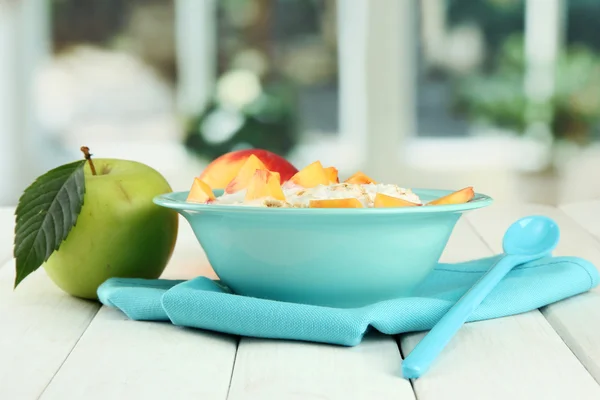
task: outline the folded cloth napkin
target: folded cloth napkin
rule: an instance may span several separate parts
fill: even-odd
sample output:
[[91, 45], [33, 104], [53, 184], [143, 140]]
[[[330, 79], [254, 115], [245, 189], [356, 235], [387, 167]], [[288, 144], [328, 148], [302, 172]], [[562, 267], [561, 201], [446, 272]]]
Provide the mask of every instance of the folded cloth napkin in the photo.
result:
[[[367, 330], [375, 329], [385, 334], [394, 334], [431, 329], [450, 308], [501, 256], [487, 258], [454, 264], [440, 263], [412, 297], [393, 299], [358, 308], [343, 309], [274, 301], [237, 295], [217, 281], [204, 277], [199, 277], [188, 281], [176, 280], [150, 280], [127, 278], [110, 278], [98, 288], [99, 300], [105, 305], [119, 309], [133, 320], [166, 321], [178, 326], [197, 328], [244, 336], [319, 342], [351, 346], [359, 344]], [[512, 270], [487, 297], [471, 316], [468, 321], [490, 319], [526, 312], [589, 290], [599, 283], [599, 274], [593, 265], [583, 259], [574, 257], [550, 257], [522, 265]]]

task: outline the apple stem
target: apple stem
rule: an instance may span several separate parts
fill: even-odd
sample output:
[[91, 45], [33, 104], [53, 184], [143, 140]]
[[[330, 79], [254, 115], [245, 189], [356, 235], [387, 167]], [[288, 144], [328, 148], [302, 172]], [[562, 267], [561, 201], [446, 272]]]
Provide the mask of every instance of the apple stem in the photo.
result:
[[85, 158], [88, 162], [90, 166], [91, 171], [93, 175], [97, 175], [96, 172], [95, 167], [91, 158], [91, 154], [89, 153], [89, 149], [87, 146], [83, 146], [79, 149], [83, 152]]

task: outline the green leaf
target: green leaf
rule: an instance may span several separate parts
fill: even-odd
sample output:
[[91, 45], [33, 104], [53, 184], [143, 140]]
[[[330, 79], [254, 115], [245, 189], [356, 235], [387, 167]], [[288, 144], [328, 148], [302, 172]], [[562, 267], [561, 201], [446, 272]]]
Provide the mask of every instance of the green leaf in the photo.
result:
[[85, 159], [52, 169], [35, 180], [24, 192], [20, 198], [16, 211], [16, 221], [15, 236], [13, 252], [16, 259], [16, 275], [14, 285], [15, 289], [20, 282], [42, 265], [60, 245], [66, 238], [71, 229], [75, 225], [82, 206], [85, 192], [85, 182], [83, 168], [85, 164]]

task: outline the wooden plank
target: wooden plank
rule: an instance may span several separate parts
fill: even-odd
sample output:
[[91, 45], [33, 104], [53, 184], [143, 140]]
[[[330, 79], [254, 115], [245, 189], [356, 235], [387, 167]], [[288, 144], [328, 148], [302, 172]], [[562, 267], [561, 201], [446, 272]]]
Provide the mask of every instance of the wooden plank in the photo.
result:
[[593, 200], [591, 201], [581, 202], [562, 205], [559, 207], [563, 212], [569, 216], [587, 231], [600, 241], [600, 200]]
[[131, 321], [116, 309], [102, 308], [41, 397], [42, 400], [57, 399], [166, 399], [226, 399], [238, 341], [234, 337], [210, 333], [198, 330], [179, 328], [167, 323]]
[[373, 334], [367, 336], [360, 345], [353, 347], [346, 347], [312, 343], [285, 341], [277, 341], [249, 338], [243, 338], [240, 342], [231, 384], [229, 400], [290, 400], [301, 399], [356, 400], [365, 399], [390, 400], [415, 399], [409, 382], [400, 377], [401, 356], [396, 343], [393, 338], [379, 334]]
[[[234, 337], [176, 328], [168, 324], [133, 322], [117, 311], [103, 307], [80, 343], [75, 347], [100, 308], [98, 303], [76, 299], [63, 293], [48, 278], [42, 268], [31, 275], [13, 293], [14, 262], [10, 261], [0, 271], [0, 318], [2, 322], [2, 334], [0, 338], [0, 398], [42, 399], [97, 398], [163, 398], [174, 394], [176, 398], [195, 398], [226, 399], [237, 342]], [[212, 271], [205, 261], [205, 256], [187, 225], [182, 223], [181, 233], [171, 264], [165, 273], [166, 277], [190, 277], [202, 272], [210, 275]], [[11, 257], [13, 232], [13, 209], [1, 208], [0, 213], [0, 257]]]
[[[564, 399], [568, 398], [591, 399], [600, 398], [600, 388], [540, 313], [536, 310], [531, 312], [509, 317], [466, 324], [452, 340], [426, 375], [413, 383], [418, 400], [439, 399]], [[491, 255], [490, 250], [463, 218], [458, 224], [441, 260], [448, 262], [457, 262]], [[408, 354], [426, 333], [416, 333], [401, 336], [402, 354]]]
[[[539, 214], [548, 216], [556, 220], [561, 230], [561, 240], [554, 254], [560, 256], [579, 256], [600, 267], [600, 247], [598, 241], [576, 223], [573, 219], [557, 208], [543, 205], [498, 205], [472, 213], [468, 218], [481, 236], [495, 252], [501, 252], [501, 239], [507, 227], [518, 218], [529, 215]], [[594, 378], [600, 383], [600, 313], [600, 290], [596, 288], [591, 291], [542, 308], [541, 312], [551, 325]], [[593, 223], [598, 220], [598, 206], [593, 206], [582, 209], [578, 207], [562, 207], [581, 222], [593, 227]]]
[[66, 358], [96, 313], [99, 307], [96, 303], [77, 299], [67, 295], [61, 291], [48, 279], [43, 269], [37, 271], [24, 280], [13, 292], [14, 272], [14, 263], [11, 259], [0, 271], [0, 399], [17, 399], [22, 400], [37, 399]]

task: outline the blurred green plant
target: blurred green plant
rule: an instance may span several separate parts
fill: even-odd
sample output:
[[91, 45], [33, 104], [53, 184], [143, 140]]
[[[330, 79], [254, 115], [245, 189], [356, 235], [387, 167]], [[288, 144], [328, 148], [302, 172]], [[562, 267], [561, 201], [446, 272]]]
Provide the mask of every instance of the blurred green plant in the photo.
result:
[[260, 82], [258, 77], [248, 71], [237, 71], [227, 72], [219, 80], [215, 91], [208, 105], [195, 116], [189, 120], [186, 131], [185, 146], [193, 153], [202, 158], [213, 159], [228, 152], [248, 148], [261, 148], [283, 156], [287, 155], [297, 142], [296, 89], [292, 83], [282, 78], [273, 79], [269, 82]]
[[517, 35], [509, 38], [504, 42], [498, 57], [496, 66], [491, 72], [468, 76], [457, 81], [455, 88], [455, 110], [467, 115], [471, 120], [485, 123], [512, 130], [522, 134], [530, 123], [537, 122], [548, 123], [555, 139], [569, 140], [581, 144], [587, 144], [592, 138], [600, 118], [600, 57], [587, 47], [572, 45], [562, 51], [558, 56], [555, 69], [555, 90], [550, 99], [542, 103], [534, 103], [526, 96], [524, 84], [525, 70], [524, 44], [522, 35]]
[[486, 53], [484, 64], [484, 68], [488, 68], [493, 67], [496, 63], [495, 57], [507, 38], [515, 32], [522, 31], [525, 23], [525, 0], [520, 0], [441, 0], [446, 6], [448, 22], [450, 26], [458, 26], [475, 22], [478, 25], [483, 28], [481, 32], [485, 39]]

